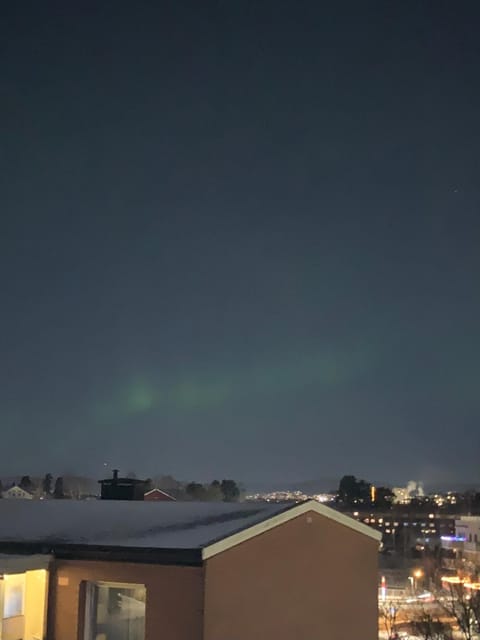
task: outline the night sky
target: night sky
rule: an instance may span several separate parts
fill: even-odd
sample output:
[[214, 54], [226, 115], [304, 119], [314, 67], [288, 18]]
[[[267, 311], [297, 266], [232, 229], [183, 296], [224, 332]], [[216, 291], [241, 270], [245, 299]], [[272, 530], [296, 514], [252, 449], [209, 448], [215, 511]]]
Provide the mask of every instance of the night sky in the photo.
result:
[[480, 9], [479, 2], [403, 0], [332, 2], [271, 0], [56, 2], [4, 2], [0, 10], [1, 73], [0, 398], [0, 474], [81, 473], [101, 477], [104, 463], [143, 475], [170, 473], [184, 480], [234, 477], [250, 486], [353, 474], [372, 480], [479, 481], [480, 434], [480, 179]]

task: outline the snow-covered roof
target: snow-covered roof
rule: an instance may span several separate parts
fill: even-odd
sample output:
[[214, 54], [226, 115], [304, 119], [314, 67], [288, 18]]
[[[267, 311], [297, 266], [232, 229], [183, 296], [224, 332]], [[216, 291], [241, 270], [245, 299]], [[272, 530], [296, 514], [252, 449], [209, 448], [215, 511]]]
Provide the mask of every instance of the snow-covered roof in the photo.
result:
[[266, 503], [242, 503], [166, 502], [161, 504], [143, 501], [89, 500], [83, 501], [69, 500], [15, 501], [0, 501], [0, 542], [17, 542], [59, 544], [87, 544], [91, 545], [160, 548], [200, 548], [219, 538], [226, 537], [232, 533], [263, 520], [285, 509], [285, 505], [273, 505]]
[[[243, 503], [165, 502], [160, 503], [145, 501], [60, 500], [30, 501], [0, 500], [0, 552], [3, 543], [44, 544], [53, 548], [59, 545], [84, 545], [106, 547], [146, 549], [202, 549], [202, 557], [208, 557], [214, 553], [203, 554], [207, 548], [225, 550], [225, 539], [233, 540], [231, 546], [307, 511], [316, 511], [359, 532], [378, 539], [376, 531], [314, 501], [298, 504]], [[252, 531], [251, 535], [245, 536], [245, 530]]]
[[21, 492], [28, 495], [32, 496], [33, 492], [26, 489], [18, 484], [14, 484], [9, 487], [3, 490], [3, 494], [6, 494], [16, 492]]

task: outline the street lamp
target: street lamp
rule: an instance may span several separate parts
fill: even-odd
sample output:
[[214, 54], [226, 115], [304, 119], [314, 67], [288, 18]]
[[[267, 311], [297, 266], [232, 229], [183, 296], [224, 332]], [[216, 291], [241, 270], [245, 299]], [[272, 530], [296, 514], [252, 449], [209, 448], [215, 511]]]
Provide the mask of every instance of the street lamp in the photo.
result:
[[413, 572], [413, 578], [412, 576], [408, 577], [411, 582], [413, 591], [416, 592], [417, 588], [417, 581], [424, 576], [422, 569], [418, 569]]
[[414, 594], [414, 577], [410, 576], [409, 575], [408, 579], [410, 582], [410, 583], [412, 594]]

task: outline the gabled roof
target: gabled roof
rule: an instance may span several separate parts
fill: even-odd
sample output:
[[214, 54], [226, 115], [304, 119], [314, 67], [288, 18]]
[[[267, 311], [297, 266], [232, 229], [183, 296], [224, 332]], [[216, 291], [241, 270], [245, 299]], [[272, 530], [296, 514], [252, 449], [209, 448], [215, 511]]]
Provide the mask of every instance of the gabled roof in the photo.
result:
[[165, 491], [158, 488], [154, 488], [144, 493], [144, 497], [157, 493], [159, 493], [165, 496], [174, 501], [177, 499]]
[[11, 491], [15, 490], [16, 491], [20, 491], [28, 495], [33, 496], [33, 492], [28, 490], [16, 483], [14, 484], [13, 484], [9, 487], [3, 489], [3, 494], [8, 493]]
[[145, 557], [155, 551], [162, 551], [166, 557], [181, 557], [181, 552], [191, 552], [189, 556], [197, 558], [200, 562], [208, 558], [307, 512], [312, 511], [379, 542], [381, 535], [377, 531], [313, 500], [297, 504], [243, 503], [214, 503], [167, 501], [160, 504], [149, 501], [85, 501], [63, 500], [37, 501], [6, 500], [0, 502], [0, 552], [23, 546], [31, 550], [40, 548], [50, 550], [74, 548], [86, 550], [94, 548], [107, 554], [109, 550], [129, 550], [129, 556]]
[[308, 500], [301, 503], [298, 503], [278, 513], [272, 515], [268, 518], [258, 523], [216, 541], [211, 541], [209, 545], [202, 550], [202, 558], [207, 559], [215, 555], [265, 532], [308, 512], [313, 512], [325, 517], [347, 527], [352, 530], [380, 542], [382, 537], [381, 533], [368, 526], [345, 515], [314, 500]]

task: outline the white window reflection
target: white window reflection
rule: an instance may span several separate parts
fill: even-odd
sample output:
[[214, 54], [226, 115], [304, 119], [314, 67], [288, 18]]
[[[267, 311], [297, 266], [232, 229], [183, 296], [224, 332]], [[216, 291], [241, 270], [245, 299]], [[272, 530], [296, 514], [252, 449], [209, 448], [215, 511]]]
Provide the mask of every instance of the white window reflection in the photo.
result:
[[145, 614], [146, 590], [144, 585], [117, 584], [103, 583], [89, 583], [87, 587], [86, 626], [86, 640], [145, 640]]

